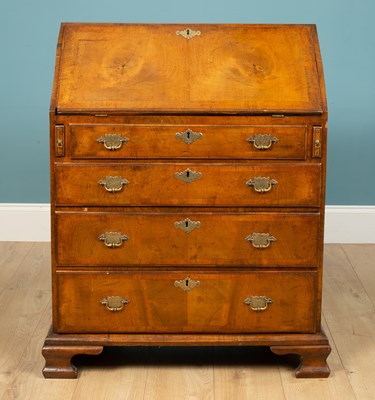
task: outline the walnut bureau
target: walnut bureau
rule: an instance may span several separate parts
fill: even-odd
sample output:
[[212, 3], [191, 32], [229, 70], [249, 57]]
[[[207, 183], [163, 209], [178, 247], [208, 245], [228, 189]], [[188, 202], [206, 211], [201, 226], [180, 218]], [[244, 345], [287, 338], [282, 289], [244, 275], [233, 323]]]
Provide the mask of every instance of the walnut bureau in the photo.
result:
[[327, 116], [323, 71], [315, 25], [207, 25], [97, 24], [63, 23], [60, 31], [50, 112], [53, 324], [42, 351], [46, 361], [43, 373], [46, 378], [76, 378], [78, 369], [70, 362], [75, 354], [99, 354], [105, 346], [269, 346], [275, 354], [299, 354], [301, 362], [296, 371], [296, 377], [328, 377], [329, 371], [326, 360], [330, 352], [329, 342], [321, 329], [321, 319]]

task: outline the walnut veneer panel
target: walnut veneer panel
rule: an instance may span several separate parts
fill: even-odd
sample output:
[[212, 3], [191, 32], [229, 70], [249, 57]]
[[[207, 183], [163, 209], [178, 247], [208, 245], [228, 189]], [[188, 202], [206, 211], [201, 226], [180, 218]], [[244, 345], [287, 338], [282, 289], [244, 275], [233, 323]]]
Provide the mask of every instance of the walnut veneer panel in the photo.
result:
[[[245, 125], [241, 126], [231, 125], [170, 125], [166, 124], [158, 125], [134, 124], [123, 125], [119, 124], [73, 124], [69, 126], [70, 134], [71, 157], [76, 159], [97, 158], [115, 159], [120, 158], [151, 158], [156, 159], [171, 158], [196, 159], [194, 158], [214, 159], [226, 158], [245, 159], [306, 159], [306, 126], [277, 126], [269, 125], [253, 126]], [[106, 148], [98, 139], [108, 134], [116, 134], [128, 140], [120, 148], [114, 151]], [[272, 135], [277, 141], [265, 151], [256, 147], [247, 140], [258, 134]], [[178, 138], [178, 135], [189, 130], [193, 131], [197, 138], [189, 144]]]
[[[313, 332], [316, 273], [287, 272], [279, 273], [272, 272], [227, 274], [222, 273], [212, 274], [198, 272], [182, 271], [167, 274], [151, 273], [126, 273], [118, 274], [88, 273], [76, 274], [62, 273], [58, 274], [59, 307], [59, 331], [64, 332], [221, 332], [271, 332], [275, 330], [282, 332]], [[256, 295], [263, 295], [273, 300], [263, 312], [254, 311], [244, 303], [245, 298]], [[117, 312], [111, 312], [100, 302], [109, 296], [120, 296], [130, 302]], [[199, 281], [199, 286], [188, 292], [174, 285], [176, 280], [183, 280], [188, 276], [195, 281]]]
[[[230, 214], [220, 213], [165, 213], [161, 211], [157, 213], [129, 213], [125, 214], [112, 212], [91, 213], [58, 213], [57, 218], [57, 237], [59, 244], [57, 251], [57, 261], [59, 265], [132, 266], [136, 265], [151, 266], [203, 265], [209, 268], [220, 266], [257, 266], [268, 267], [272, 266], [305, 267], [315, 266], [318, 261], [318, 248], [319, 214], [265, 213], [234, 213]], [[247, 238], [254, 233], [270, 233], [276, 240], [266, 248], [255, 248]], [[120, 232], [127, 237], [121, 246], [114, 248], [107, 247], [99, 237], [106, 232]], [[175, 227], [175, 223], [187, 219], [198, 221], [200, 225], [189, 233]]]
[[232, 110], [239, 112], [275, 112], [280, 111], [323, 112], [315, 59], [314, 36], [314, 26], [272, 25], [249, 26], [241, 25], [191, 25], [191, 30], [198, 30], [202, 33], [197, 37], [188, 40], [175, 33], [184, 29], [185, 25], [161, 25], [87, 24], [64, 24], [61, 45], [64, 49], [58, 80], [63, 83], [58, 88], [57, 109], [59, 113], [70, 112], [83, 112], [91, 110], [121, 111], [178, 112], [220, 112]]
[[[320, 206], [320, 189], [321, 170], [319, 164], [273, 164], [269, 165], [239, 164], [228, 163], [224, 164], [185, 164], [181, 163], [175, 164], [108, 164], [55, 164], [56, 202], [60, 205], [99, 205], [103, 206], [130, 205], [151, 205], [230, 206]], [[105, 187], [105, 183], [99, 184], [107, 177], [119, 176], [127, 181], [118, 192], [109, 192]], [[247, 183], [257, 177], [264, 177], [275, 181], [267, 192], [258, 192]], [[176, 177], [176, 174], [185, 173], [190, 175], [199, 174], [199, 178], [189, 183]]]

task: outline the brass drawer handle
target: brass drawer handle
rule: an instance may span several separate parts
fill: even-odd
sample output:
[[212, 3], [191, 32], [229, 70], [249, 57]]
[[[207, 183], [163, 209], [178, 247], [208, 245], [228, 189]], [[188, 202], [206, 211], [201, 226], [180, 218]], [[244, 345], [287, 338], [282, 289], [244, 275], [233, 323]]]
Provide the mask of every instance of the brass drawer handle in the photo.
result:
[[264, 249], [270, 246], [271, 243], [276, 241], [277, 239], [273, 236], [268, 233], [252, 233], [252, 235], [247, 236], [244, 240], [251, 242], [252, 246], [258, 249]]
[[189, 145], [193, 143], [197, 140], [201, 140], [203, 138], [203, 134], [200, 132], [194, 132], [193, 130], [189, 129], [188, 129], [183, 132], [177, 132], [175, 135], [176, 139], [183, 141], [184, 143]]
[[126, 143], [130, 140], [120, 134], [114, 133], [108, 133], [103, 136], [99, 137], [96, 142], [102, 143], [106, 149], [112, 151], [116, 150], [121, 149], [123, 143]]
[[200, 227], [201, 226], [201, 222], [199, 221], [193, 221], [188, 218], [185, 219], [181, 221], [176, 221], [174, 224], [175, 228], [183, 230], [185, 233], [189, 233], [195, 229]]
[[97, 184], [104, 186], [105, 190], [112, 193], [118, 192], [122, 190], [123, 186], [125, 186], [130, 183], [129, 182], [128, 180], [120, 176], [107, 176], [104, 178], [99, 180]]
[[248, 142], [253, 144], [254, 147], [259, 150], [266, 150], [270, 148], [273, 144], [278, 142], [280, 140], [277, 138], [270, 134], [255, 134], [247, 139]]
[[179, 179], [185, 182], [186, 183], [190, 183], [201, 178], [202, 177], [202, 173], [197, 171], [193, 171], [188, 168], [184, 171], [180, 172], [176, 172], [175, 175], [176, 179]]
[[249, 306], [252, 310], [257, 312], [266, 310], [268, 307], [268, 305], [273, 303], [272, 299], [268, 298], [265, 296], [253, 296], [246, 298], [244, 301], [245, 304]]
[[249, 186], [252, 186], [255, 191], [259, 193], [264, 193], [270, 191], [272, 187], [276, 185], [278, 182], [274, 179], [272, 179], [268, 177], [255, 177], [250, 180], [249, 180], [245, 183]]
[[120, 247], [123, 243], [123, 242], [129, 240], [128, 236], [124, 235], [120, 232], [105, 232], [98, 237], [99, 240], [104, 241], [104, 242], [107, 247], [113, 248]]
[[108, 310], [113, 312], [116, 311], [120, 311], [124, 306], [125, 305], [130, 303], [130, 300], [122, 298], [121, 296], [107, 296], [107, 297], [101, 300], [100, 302], [103, 306], [104, 304]]
[[174, 286], [183, 290], [184, 291], [188, 292], [192, 290], [194, 288], [198, 288], [200, 285], [200, 281], [198, 280], [193, 280], [188, 277], [184, 278], [186, 279], [181, 280], [177, 280], [174, 282]]

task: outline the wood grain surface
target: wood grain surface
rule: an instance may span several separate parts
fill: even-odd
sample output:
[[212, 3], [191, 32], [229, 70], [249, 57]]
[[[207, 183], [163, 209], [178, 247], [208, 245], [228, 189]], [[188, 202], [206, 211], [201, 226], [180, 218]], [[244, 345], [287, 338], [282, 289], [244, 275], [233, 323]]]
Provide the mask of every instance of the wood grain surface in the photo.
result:
[[323, 326], [332, 346], [332, 352], [328, 359], [332, 375], [327, 379], [295, 379], [291, 370], [297, 365], [294, 357], [282, 357], [274, 355], [267, 348], [257, 347], [174, 347], [166, 348], [118, 347], [108, 348], [99, 357], [78, 356], [76, 361], [80, 368], [80, 380], [45, 380], [40, 372], [45, 361], [39, 352], [51, 323], [50, 306], [50, 245], [46, 243], [17, 243], [1, 242], [0, 247], [0, 273], [2, 273], [0, 291], [1, 304], [7, 304], [0, 309], [0, 352], [1, 356], [0, 373], [0, 399], [5, 400], [32, 400], [36, 399], [77, 400], [83, 398], [121, 400], [189, 398], [200, 399], [224, 399], [233, 398], [244, 400], [249, 398], [287, 400], [298, 399], [315, 400], [318, 392], [321, 399], [328, 400], [337, 397], [343, 400], [372, 400], [375, 386], [372, 376], [372, 365], [375, 354], [374, 294], [375, 280], [372, 270], [372, 262], [375, 258], [375, 245], [325, 245], [325, 284], [323, 288]]

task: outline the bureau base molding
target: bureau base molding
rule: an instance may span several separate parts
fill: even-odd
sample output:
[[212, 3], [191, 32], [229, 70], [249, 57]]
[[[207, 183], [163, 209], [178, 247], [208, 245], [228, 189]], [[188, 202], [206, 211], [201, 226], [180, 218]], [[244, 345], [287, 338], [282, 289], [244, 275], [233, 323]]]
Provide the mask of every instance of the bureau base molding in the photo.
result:
[[[46, 203], [37, 204], [17, 203], [4, 203], [0, 205], [0, 241], [25, 241], [46, 242], [50, 241], [50, 204]], [[340, 206], [330, 205], [325, 208], [326, 215], [325, 230], [325, 243], [375, 243], [375, 206]]]
[[80, 354], [99, 355], [105, 346], [144, 346], [146, 342], [148, 346], [269, 346], [271, 351], [278, 355], [295, 354], [300, 356], [300, 363], [295, 372], [296, 378], [326, 378], [331, 373], [326, 361], [332, 349], [324, 332], [313, 334], [179, 334], [62, 334], [50, 333], [47, 337], [43, 346], [42, 353], [46, 361], [43, 371], [44, 378], [78, 378], [78, 369], [71, 361], [73, 356]]

